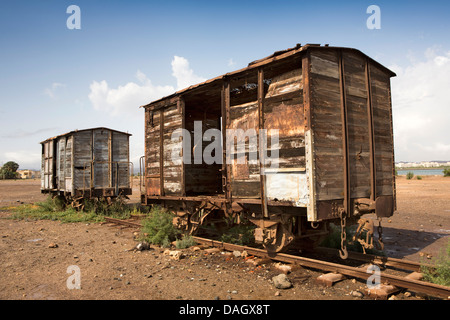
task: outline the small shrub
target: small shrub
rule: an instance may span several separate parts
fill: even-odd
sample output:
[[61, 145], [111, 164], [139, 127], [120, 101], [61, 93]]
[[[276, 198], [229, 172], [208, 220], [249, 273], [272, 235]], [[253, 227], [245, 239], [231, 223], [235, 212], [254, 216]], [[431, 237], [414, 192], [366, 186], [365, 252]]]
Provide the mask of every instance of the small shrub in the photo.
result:
[[45, 201], [36, 203], [37, 206], [43, 211], [50, 212], [54, 212], [61, 211], [65, 209], [65, 202], [63, 197], [62, 197], [57, 196], [53, 198], [50, 194]]
[[176, 248], [181, 249], [183, 249], [196, 245], [197, 243], [191, 235], [183, 235], [181, 239], [176, 240]]
[[120, 219], [127, 218], [129, 217], [132, 210], [126, 203], [123, 197], [118, 196], [111, 202], [113, 203], [109, 203], [105, 198], [101, 197], [100, 198], [84, 199], [83, 203], [84, 207], [83, 211], [88, 212], [93, 212], [99, 215], [108, 216]]
[[450, 286], [450, 241], [447, 242], [447, 247], [443, 249], [435, 260], [435, 268], [423, 266], [422, 265], [421, 270], [424, 275], [425, 280], [433, 283], [446, 286]]
[[406, 179], [410, 180], [411, 179], [414, 177], [414, 173], [409, 171], [408, 173], [407, 171], [406, 178]]
[[249, 245], [254, 243], [254, 229], [257, 227], [254, 225], [239, 224], [231, 228], [222, 234], [220, 240], [224, 242], [241, 245]]
[[154, 206], [151, 210], [147, 218], [143, 220], [143, 226], [141, 230], [141, 238], [147, 241], [152, 244], [159, 245], [166, 247], [170, 246], [171, 241], [174, 241], [179, 232], [172, 223], [174, 215], [168, 211], [158, 206]]
[[422, 177], [420, 176], [416, 176], [417, 181], [418, 180], [422, 180]]
[[450, 177], [450, 168], [447, 168], [443, 170], [444, 177]]

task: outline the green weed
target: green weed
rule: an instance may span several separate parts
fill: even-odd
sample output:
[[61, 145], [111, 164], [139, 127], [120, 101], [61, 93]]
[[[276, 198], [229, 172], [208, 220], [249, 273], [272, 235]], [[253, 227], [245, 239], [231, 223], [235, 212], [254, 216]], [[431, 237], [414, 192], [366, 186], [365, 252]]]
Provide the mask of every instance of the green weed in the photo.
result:
[[175, 215], [165, 209], [158, 206], [153, 206], [148, 215], [142, 222], [141, 236], [142, 240], [148, 241], [149, 243], [166, 247], [170, 246], [171, 241], [176, 240], [177, 235], [180, 233], [175, 227], [172, 222]]
[[236, 244], [241, 245], [249, 245], [254, 244], [254, 229], [257, 227], [254, 225], [240, 224], [230, 228], [221, 235], [220, 240], [224, 242]]
[[183, 235], [181, 239], [177, 239], [176, 242], [176, 248], [181, 249], [183, 249], [196, 245], [197, 243], [191, 235]]
[[424, 280], [437, 284], [446, 286], [450, 286], [450, 240], [449, 240], [446, 247], [442, 249], [437, 257], [434, 262], [435, 268], [424, 266], [421, 267], [421, 270], [424, 275]]

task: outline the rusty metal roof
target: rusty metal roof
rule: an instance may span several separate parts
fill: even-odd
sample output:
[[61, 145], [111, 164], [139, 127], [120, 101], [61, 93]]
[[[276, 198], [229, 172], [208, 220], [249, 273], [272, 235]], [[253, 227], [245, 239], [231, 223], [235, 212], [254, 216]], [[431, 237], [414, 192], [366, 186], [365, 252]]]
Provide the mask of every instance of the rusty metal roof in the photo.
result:
[[247, 67], [227, 73], [194, 85], [188, 87], [175, 92], [172, 94], [153, 101], [145, 105], [140, 106], [140, 108], [144, 108], [168, 99], [173, 98], [181, 94], [186, 92], [212, 83], [221, 81], [228, 77], [237, 75], [244, 72], [258, 67], [263, 66], [272, 62], [277, 61], [291, 57], [302, 52], [306, 52], [310, 48], [333, 49], [337, 49], [348, 50], [356, 52], [368, 58], [372, 62], [376, 64], [384, 69], [390, 73], [391, 77], [396, 76], [396, 74], [378, 62], [363, 53], [359, 50], [354, 48], [344, 47], [332, 47], [327, 44], [323, 46], [319, 44], [307, 44], [301, 47], [301, 44], [297, 44], [295, 47], [280, 51], [277, 51], [270, 55], [266, 57], [249, 63]]
[[57, 138], [72, 134], [78, 132], [88, 131], [93, 130], [103, 129], [104, 130], [112, 131], [131, 136], [133, 134], [127, 133], [129, 132], [124, 132], [108, 128], [104, 127], [94, 127], [96, 128], [91, 128], [78, 130], [78, 129], [62, 134], [49, 138], [39, 143], [42, 144], [49, 141], [57, 139]]

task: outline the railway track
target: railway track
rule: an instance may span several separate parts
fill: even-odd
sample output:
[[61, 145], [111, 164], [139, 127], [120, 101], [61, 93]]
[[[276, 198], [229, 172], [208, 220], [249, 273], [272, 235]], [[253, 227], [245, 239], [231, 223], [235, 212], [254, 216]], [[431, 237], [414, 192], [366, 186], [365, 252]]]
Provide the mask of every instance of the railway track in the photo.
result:
[[[266, 250], [223, 242], [195, 236], [193, 237], [198, 243], [230, 251], [246, 251], [250, 255], [269, 259], [276, 261], [298, 265], [304, 267], [316, 269], [328, 272], [337, 273], [347, 276], [367, 281], [372, 275], [372, 273], [368, 273], [366, 268], [356, 267], [294, 255], [282, 253], [277, 253], [269, 254]], [[390, 285], [435, 297], [446, 299], [450, 299], [450, 287], [444, 286], [400, 276], [389, 274], [381, 271], [380, 276], [381, 283], [389, 283]], [[420, 270], [420, 264], [415, 262], [392, 258], [369, 255], [365, 255], [353, 252], [349, 253], [349, 259], [352, 259], [374, 264], [379, 264], [416, 272]], [[140, 228], [142, 226], [139, 222], [127, 220], [114, 219], [106, 217], [106, 222], [124, 226]], [[319, 248], [319, 251], [333, 253], [335, 249]]]

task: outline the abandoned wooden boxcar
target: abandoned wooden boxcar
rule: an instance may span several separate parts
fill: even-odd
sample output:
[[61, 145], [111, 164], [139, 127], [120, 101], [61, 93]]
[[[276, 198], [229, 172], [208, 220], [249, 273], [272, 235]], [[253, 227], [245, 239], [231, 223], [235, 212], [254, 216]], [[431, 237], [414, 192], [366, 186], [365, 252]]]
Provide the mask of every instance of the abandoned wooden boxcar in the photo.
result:
[[42, 142], [41, 184], [41, 192], [65, 197], [74, 206], [80, 206], [82, 198], [103, 197], [115, 198], [119, 195], [130, 195], [132, 191], [130, 177], [131, 172], [129, 157], [129, 138], [131, 134], [101, 127], [89, 129], [72, 131], [46, 140]]
[[[346, 221], [353, 223], [365, 213], [375, 213], [379, 217], [390, 217], [395, 209], [395, 192], [393, 138], [390, 80], [394, 73], [356, 49], [307, 44], [275, 53], [268, 57], [252, 62], [245, 68], [205, 81], [143, 106], [145, 114], [145, 192], [140, 192], [143, 204], [161, 204], [177, 212], [179, 226], [192, 231], [209, 219], [213, 220], [221, 216], [247, 218], [256, 225], [255, 238], [271, 251], [279, 251], [292, 242], [317, 243], [328, 231], [327, 225], [331, 220], [345, 226]], [[262, 156], [268, 149], [268, 154], [278, 154], [276, 167], [267, 164]], [[220, 138], [213, 134], [207, 134], [210, 128], [222, 133]], [[250, 135], [253, 131], [258, 137], [256, 144]], [[205, 161], [201, 155], [221, 161]], [[178, 152], [183, 161], [173, 160]], [[213, 142], [219, 144], [219, 149], [210, 147]], [[261, 140], [262, 133], [267, 134], [267, 140]], [[234, 146], [244, 144], [240, 149]], [[226, 134], [231, 130], [235, 135]]]

